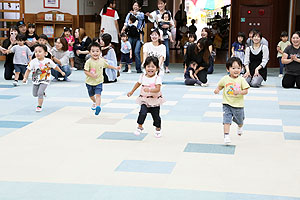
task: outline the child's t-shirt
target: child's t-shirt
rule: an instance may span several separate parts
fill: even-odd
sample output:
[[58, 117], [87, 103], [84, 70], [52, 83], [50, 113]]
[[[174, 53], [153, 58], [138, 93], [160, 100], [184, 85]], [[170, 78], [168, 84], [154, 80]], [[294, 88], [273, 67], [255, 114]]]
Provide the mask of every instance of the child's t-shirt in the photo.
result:
[[68, 49], [69, 51], [73, 51], [73, 46], [69, 45], [69, 42], [75, 42], [75, 40], [73, 36], [71, 34], [69, 37], [65, 37], [66, 41], [67, 39], [68, 45]]
[[50, 59], [48, 58], [44, 58], [44, 60], [38, 60], [37, 58], [33, 58], [35, 59], [31, 60], [27, 67], [27, 69], [31, 70], [32, 72], [32, 80], [34, 85], [37, 85], [42, 83], [44, 84], [48, 84], [50, 83], [51, 69], [52, 68], [56, 68], [56, 64]]
[[155, 75], [152, 77], [148, 77], [144, 74], [141, 74], [139, 79], [138, 82], [139, 83], [143, 86], [151, 88], [155, 88], [155, 85], [162, 85], [162, 80], [160, 76], [156, 75]]
[[38, 36], [35, 32], [33, 35], [29, 35], [27, 32], [26, 36], [26, 40], [31, 41], [29, 42], [34, 42], [38, 40]]
[[234, 46], [234, 51], [241, 52], [245, 52], [245, 45], [241, 44], [238, 42], [234, 42], [232, 45], [233, 48]]
[[91, 58], [89, 58], [86, 62], [84, 68], [84, 70], [89, 72], [97, 74], [97, 78], [93, 78], [89, 76], [86, 75], [86, 84], [94, 86], [98, 85], [102, 83], [103, 83], [104, 79], [103, 74], [103, 68], [107, 68], [108, 66], [107, 62], [103, 58], [99, 58], [99, 60], [95, 60]]
[[[277, 46], [280, 47], [280, 48], [283, 52], [287, 46], [288, 47], [290, 45], [291, 45], [290, 41], [285, 41], [287, 42], [280, 41]], [[279, 51], [277, 54], [277, 58], [282, 57], [282, 55]]]
[[10, 49], [14, 54], [13, 62], [14, 64], [27, 65], [30, 59], [30, 57], [32, 54], [32, 53], [28, 46], [24, 45], [23, 46], [17, 45], [14, 46]]
[[130, 53], [131, 47], [131, 45], [129, 41], [123, 42], [121, 39], [121, 51], [123, 54], [127, 54]]
[[192, 71], [193, 76], [195, 74], [195, 70], [191, 67], [188, 67], [184, 75], [185, 80], [186, 79], [188, 78], [192, 78], [190, 75], [190, 71]]
[[246, 80], [242, 77], [240, 76], [236, 78], [232, 78], [228, 75], [226, 75], [219, 81], [218, 86], [223, 87], [223, 104], [227, 104], [233, 107], [240, 107], [240, 108], [244, 107], [244, 95], [238, 94], [240, 95], [234, 95], [234, 91], [240, 91], [246, 89], [250, 87]]

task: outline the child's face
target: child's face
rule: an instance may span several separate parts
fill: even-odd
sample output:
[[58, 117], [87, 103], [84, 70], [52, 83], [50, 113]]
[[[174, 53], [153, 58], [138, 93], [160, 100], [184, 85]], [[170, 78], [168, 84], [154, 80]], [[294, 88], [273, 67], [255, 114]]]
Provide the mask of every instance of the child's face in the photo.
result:
[[92, 45], [90, 52], [91, 57], [95, 60], [99, 59], [101, 51], [99, 47], [93, 46]]
[[206, 38], [207, 38], [208, 34], [205, 30], [206, 29], [202, 29], [201, 33], [201, 37]]
[[35, 48], [34, 51], [35, 55], [38, 60], [40, 60], [44, 59], [47, 53], [48, 52], [44, 52], [46, 51], [41, 47], [39, 46]]
[[281, 39], [283, 42], [287, 42], [288, 41], [288, 37], [286, 36], [282, 37], [281, 38]]
[[165, 14], [163, 18], [164, 21], [169, 21], [169, 18], [167, 14]]
[[70, 32], [69, 31], [65, 31], [64, 33], [66, 37], [69, 37], [70, 36]]
[[61, 39], [57, 39], [56, 44], [55, 42], [55, 46], [57, 50], [61, 50], [63, 46], [63, 45], [60, 40]]
[[29, 29], [28, 27], [28, 31], [31, 35], [32, 34], [35, 32], [35, 28], [31, 27]]
[[80, 34], [79, 36], [79, 29], [76, 29], [74, 34], [75, 36], [75, 38], [79, 38]]
[[124, 43], [125, 42], [127, 41], [127, 37], [123, 36], [125, 37], [121, 37], [121, 39]]
[[195, 41], [194, 37], [189, 37], [189, 42], [192, 43]]
[[238, 39], [237, 37], [239, 43], [242, 43], [243, 41], [243, 37], [239, 36], [238, 35]]
[[39, 38], [38, 41], [39, 45], [40, 44], [46, 45], [47, 44], [47, 40], [43, 39], [44, 38]]
[[155, 75], [157, 71], [157, 67], [155, 66], [153, 62], [152, 62], [148, 65], [146, 65], [145, 70], [146, 70], [146, 74], [150, 77], [154, 76]]
[[227, 71], [231, 74], [229, 75], [233, 78], [236, 78], [240, 75], [241, 71], [241, 67], [237, 62], [233, 62], [232, 66], [228, 68], [230, 69], [228, 70]]
[[191, 67], [194, 69], [196, 69], [198, 65], [195, 63], [190, 65], [192, 66]]
[[18, 45], [23, 46], [25, 42], [25, 41], [18, 40], [16, 41]]

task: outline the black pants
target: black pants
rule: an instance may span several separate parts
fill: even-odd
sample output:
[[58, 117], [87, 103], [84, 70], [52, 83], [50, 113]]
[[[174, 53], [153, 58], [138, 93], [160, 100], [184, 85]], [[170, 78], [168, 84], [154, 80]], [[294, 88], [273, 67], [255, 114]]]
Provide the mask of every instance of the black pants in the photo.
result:
[[[14, 65], [12, 64], [5, 64], [4, 69], [4, 79], [7, 80], [12, 80], [14, 75]], [[23, 76], [20, 72], [19, 79], [19, 80], [23, 80]]]
[[207, 83], [207, 70], [206, 69], [199, 71], [197, 74], [197, 76], [200, 82], [201, 81], [203, 83]]
[[291, 75], [287, 74], [285, 74], [282, 80], [282, 87], [287, 88], [294, 88], [295, 86], [296, 83], [296, 86], [299, 90], [300, 88], [300, 76]]
[[195, 83], [199, 85], [203, 84], [202, 83], [201, 81], [194, 79], [190, 78], [186, 78], [184, 83], [186, 84], [184, 85], [194, 85]]
[[137, 123], [141, 125], [144, 124], [145, 118], [146, 120], [147, 113], [151, 113], [152, 117], [154, 122], [153, 121], [153, 126], [155, 126], [157, 128], [161, 128], [161, 119], [159, 114], [160, 112], [160, 106], [156, 107], [147, 107], [146, 105], [142, 104], [140, 110], [138, 118]]

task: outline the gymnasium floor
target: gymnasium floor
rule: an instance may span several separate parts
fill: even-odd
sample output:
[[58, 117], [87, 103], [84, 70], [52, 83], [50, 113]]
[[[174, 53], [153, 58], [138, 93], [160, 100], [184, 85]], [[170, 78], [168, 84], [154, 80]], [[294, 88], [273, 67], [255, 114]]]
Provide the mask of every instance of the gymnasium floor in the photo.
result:
[[164, 76], [163, 93], [167, 101], [161, 108], [162, 126], [163, 135], [160, 139], [153, 136], [152, 118], [149, 114], [145, 124], [145, 133], [138, 137], [132, 134], [136, 127], [136, 121], [139, 108], [135, 101], [138, 91], [129, 99], [126, 94], [138, 79], [138, 73], [122, 74], [117, 83], [105, 84], [102, 99], [102, 112], [96, 117], [90, 109], [91, 104], [84, 83], [84, 75], [82, 71], [76, 71], [70, 76], [71, 82], [53, 82], [47, 89], [47, 95], [42, 113], [34, 112], [38, 101], [31, 95], [32, 83], [12, 88], [12, 81], [3, 80], [3, 62], [0, 65], [0, 200], [146, 200], [289, 200], [300, 200], [300, 90], [294, 89], [285, 90], [280, 87], [280, 78], [277, 77], [278, 69], [270, 69], [268, 80], [260, 89], [251, 88], [245, 99], [245, 111], [246, 115], [244, 135], [240, 137], [236, 135], [236, 125], [232, 125], [231, 136], [232, 144], [228, 146], [223, 145], [221, 95], [214, 95], [213, 91], [218, 81], [225, 73], [224, 65], [217, 65], [215, 74], [208, 76], [210, 87], [204, 88], [183, 85], [182, 69], [180, 64], [172, 64], [170, 68], [172, 73]]

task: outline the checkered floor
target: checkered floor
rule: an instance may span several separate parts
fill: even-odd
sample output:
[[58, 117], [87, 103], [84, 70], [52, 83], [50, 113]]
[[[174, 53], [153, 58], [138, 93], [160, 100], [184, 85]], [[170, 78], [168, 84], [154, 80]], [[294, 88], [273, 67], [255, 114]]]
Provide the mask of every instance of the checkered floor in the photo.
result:
[[[5, 81], [1, 75], [0, 83], [0, 200], [18, 200], [22, 199], [39, 200], [85, 200], [90, 199], [121, 200], [162, 200], [176, 199], [194, 200], [198, 199], [213, 200], [296, 200], [300, 200], [300, 161], [299, 157], [300, 147], [300, 89], [281, 89], [281, 79], [277, 77], [278, 69], [270, 69], [268, 79], [261, 88], [251, 88], [245, 99], [245, 111], [246, 117], [243, 137], [236, 136], [236, 124], [231, 129], [232, 146], [223, 146], [222, 110], [221, 105], [222, 95], [214, 95], [213, 91], [221, 77], [226, 74], [224, 65], [218, 65], [214, 74], [208, 76], [210, 87], [184, 86], [181, 65], [175, 64], [171, 67], [172, 73], [165, 75], [162, 91], [167, 101], [161, 108], [163, 138], [155, 138], [151, 115], [147, 117], [144, 133], [139, 136], [133, 135], [139, 108], [135, 101], [139, 91], [129, 98], [125, 95], [139, 78], [137, 73], [130, 74], [122, 73], [117, 83], [105, 84], [102, 96], [102, 112], [96, 117], [90, 108], [91, 104], [84, 83], [84, 72], [76, 71], [70, 76], [71, 82], [53, 82], [46, 90], [47, 94], [42, 113], [35, 113], [37, 101], [31, 94], [32, 84], [13, 87], [11, 81]], [[0, 63], [0, 73], [3, 74], [3, 63]]]

